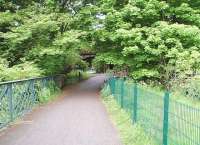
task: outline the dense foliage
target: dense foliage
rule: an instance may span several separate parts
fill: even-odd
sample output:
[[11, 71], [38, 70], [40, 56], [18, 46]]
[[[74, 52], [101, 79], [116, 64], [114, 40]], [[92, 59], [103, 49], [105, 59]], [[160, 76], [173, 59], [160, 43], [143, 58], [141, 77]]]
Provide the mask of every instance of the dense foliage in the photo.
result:
[[196, 75], [199, 69], [200, 43], [200, 31], [199, 26], [200, 18], [199, 20], [200, 10], [199, 12], [200, 3], [195, 1], [189, 1], [185, 0], [177, 1], [167, 0], [169, 1], [159, 0], [129, 0], [124, 3], [110, 0], [104, 0], [104, 2], [100, 5], [102, 13], [106, 15], [104, 22], [104, 27], [96, 31], [96, 47], [102, 47], [98, 49], [99, 52], [97, 56], [95, 64], [99, 65], [105, 63], [114, 65], [116, 69], [128, 69], [130, 76], [138, 80], [151, 80], [156, 81], [166, 86], [169, 81], [179, 80], [187, 77]]
[[[97, 69], [105, 67], [105, 64], [117, 70], [128, 70], [130, 76], [137, 80], [150, 81], [156, 82], [165, 85], [175, 81], [182, 80], [188, 77], [192, 77], [199, 73], [200, 62], [199, 58], [200, 54], [200, 2], [192, 0], [181, 0], [177, 1], [171, 0], [101, 0], [97, 1], [93, 0], [30, 0], [26, 1], [18, 0], [13, 2], [11, 1], [0, 0], [0, 54], [1, 58], [0, 63], [0, 79], [5, 80], [14, 73], [19, 74], [24, 74], [26, 78], [33, 75], [52, 74], [66, 72], [70, 70], [77, 65], [85, 67], [86, 63], [82, 61], [80, 55], [82, 52], [95, 51], [97, 55], [94, 61], [94, 65]], [[30, 73], [23, 73], [25, 70]]]
[[[0, 20], [0, 81], [5, 80], [20, 79], [20, 78], [54, 74], [59, 73], [65, 73], [71, 71], [75, 67], [86, 67], [86, 63], [81, 59], [80, 52], [90, 49], [90, 44], [86, 41], [87, 33], [85, 30], [79, 29], [82, 25], [81, 20], [82, 15], [80, 14], [75, 16], [69, 12], [69, 8], [66, 8], [66, 12], [65, 10], [60, 11], [57, 7], [53, 8], [52, 1], [47, 0], [39, 3], [36, 1], [28, 0], [30, 1], [21, 1], [10, 2], [4, 1], [0, 1], [1, 5]], [[58, 2], [58, 7], [60, 4]]]

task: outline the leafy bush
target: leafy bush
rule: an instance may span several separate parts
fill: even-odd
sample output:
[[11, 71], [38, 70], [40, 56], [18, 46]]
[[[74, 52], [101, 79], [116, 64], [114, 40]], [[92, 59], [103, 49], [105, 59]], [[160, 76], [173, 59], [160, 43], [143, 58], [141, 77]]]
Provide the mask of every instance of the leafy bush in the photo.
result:
[[45, 89], [41, 89], [43, 90], [37, 94], [39, 95], [38, 99], [40, 103], [45, 103], [53, 99], [52, 97], [53, 97], [51, 93], [51, 90], [48, 88], [43, 88]]
[[20, 79], [31, 78], [35, 77], [40, 76], [42, 75], [43, 71], [38, 68], [37, 66], [30, 62], [25, 62], [21, 64], [19, 64], [9, 68], [8, 65], [7, 61], [3, 60], [0, 60], [0, 81], [4, 81]]
[[89, 76], [87, 72], [85, 72], [78, 70], [72, 70], [70, 73], [66, 74], [66, 78], [65, 83], [68, 84], [72, 84], [77, 82], [78, 80], [79, 82], [79, 79], [83, 80], [88, 78]]
[[60, 90], [56, 85], [54, 82], [49, 82], [47, 87], [42, 88], [41, 84], [39, 87], [40, 87], [38, 91], [38, 99], [39, 103], [43, 104], [53, 100], [53, 98], [54, 100], [56, 96]]

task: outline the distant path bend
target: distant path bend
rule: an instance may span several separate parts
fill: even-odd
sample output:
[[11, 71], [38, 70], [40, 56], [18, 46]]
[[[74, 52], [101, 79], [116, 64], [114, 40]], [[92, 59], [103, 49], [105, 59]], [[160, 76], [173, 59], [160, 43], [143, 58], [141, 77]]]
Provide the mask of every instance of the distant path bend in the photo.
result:
[[101, 84], [102, 85], [106, 75], [97, 75], [93, 77], [74, 86], [66, 87], [60, 97], [56, 101], [44, 106], [39, 107], [25, 117], [24, 121], [20, 122], [6, 130], [0, 133], [0, 145], [121, 145], [117, 132], [111, 123], [108, 116], [103, 104], [101, 102], [99, 92]]

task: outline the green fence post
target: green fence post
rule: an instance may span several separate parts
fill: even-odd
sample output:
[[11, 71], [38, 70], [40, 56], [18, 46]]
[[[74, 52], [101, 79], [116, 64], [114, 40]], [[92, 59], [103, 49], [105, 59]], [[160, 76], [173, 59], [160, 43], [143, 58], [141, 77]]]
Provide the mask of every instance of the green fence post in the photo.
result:
[[13, 96], [12, 83], [11, 83], [9, 84], [8, 85], [8, 92], [7, 92], [9, 100], [8, 99], [9, 103], [9, 107], [10, 117], [10, 121], [13, 121]]
[[121, 103], [121, 108], [123, 108], [123, 106], [124, 102], [123, 104], [124, 98], [123, 100], [124, 94], [124, 80], [121, 80], [121, 101], [120, 99]]
[[133, 102], [134, 100], [133, 105], [133, 123], [136, 123], [137, 119], [137, 103], [138, 99], [137, 101], [138, 94], [137, 83], [135, 83], [134, 86], [134, 97]]
[[115, 98], [115, 78], [112, 78], [112, 94]]
[[115, 97], [115, 88], [116, 80], [117, 79], [113, 78], [113, 94]]
[[163, 145], [168, 145], [168, 123], [169, 109], [169, 94], [168, 90], [165, 94], [164, 99], [164, 109], [163, 124]]

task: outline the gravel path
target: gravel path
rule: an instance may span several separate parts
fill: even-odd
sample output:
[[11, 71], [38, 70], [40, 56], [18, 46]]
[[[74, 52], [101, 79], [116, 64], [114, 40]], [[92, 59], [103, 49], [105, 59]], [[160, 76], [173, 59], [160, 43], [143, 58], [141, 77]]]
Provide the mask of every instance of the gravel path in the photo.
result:
[[37, 108], [25, 117], [22, 121], [18, 121], [8, 129], [0, 133], [0, 145], [121, 145], [117, 132], [111, 123], [108, 116], [103, 104], [101, 102], [99, 94], [100, 87], [105, 79], [105, 75], [98, 75], [93, 77], [74, 86], [66, 87], [60, 97], [55, 101], [47, 105]]

